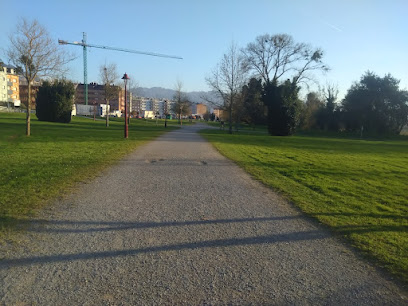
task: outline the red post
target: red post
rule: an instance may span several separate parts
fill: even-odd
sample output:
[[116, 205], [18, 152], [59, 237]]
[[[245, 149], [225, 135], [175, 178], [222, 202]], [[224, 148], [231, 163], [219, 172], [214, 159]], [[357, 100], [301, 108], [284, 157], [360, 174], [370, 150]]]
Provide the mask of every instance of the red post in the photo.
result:
[[128, 137], [128, 128], [127, 111], [127, 90], [126, 85], [127, 87], [127, 81], [129, 78], [126, 73], [125, 73], [123, 77], [121, 78], [124, 80], [125, 86], [125, 119], [125, 123], [124, 138], [127, 139]]

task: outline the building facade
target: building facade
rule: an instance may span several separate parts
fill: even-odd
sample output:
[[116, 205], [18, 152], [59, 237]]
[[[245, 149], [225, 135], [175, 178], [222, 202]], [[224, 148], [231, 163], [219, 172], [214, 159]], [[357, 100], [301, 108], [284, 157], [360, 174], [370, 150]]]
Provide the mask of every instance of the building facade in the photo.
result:
[[[105, 97], [105, 89], [104, 85], [102, 85], [95, 83], [90, 83], [88, 86], [88, 105], [97, 105], [106, 104]], [[116, 97], [109, 101], [110, 109], [112, 111], [124, 111], [124, 89], [118, 87], [118, 91]], [[85, 88], [84, 84], [76, 84], [74, 104], [80, 104], [85, 105]]]
[[214, 115], [216, 116], [216, 120], [226, 120], [225, 115], [224, 117], [225, 113], [224, 110], [216, 108], [216, 109], [213, 110]]
[[[19, 79], [20, 97], [21, 103], [27, 106], [28, 96], [28, 84], [25, 78], [21, 76], [20, 75]], [[41, 82], [39, 78], [37, 78], [32, 82], [31, 87], [31, 109], [35, 109], [36, 107], [36, 100], [38, 91], [40, 86], [41, 86]]]
[[5, 103], [7, 103], [7, 77], [6, 68], [2, 66], [0, 66], [0, 102]]
[[160, 118], [164, 118], [165, 114], [169, 114], [174, 116], [172, 109], [173, 101], [162, 99], [155, 99], [140, 97], [133, 97], [132, 102], [132, 106], [131, 111], [137, 116], [143, 117], [147, 114], [153, 113], [155, 116], [157, 113]]
[[206, 105], [202, 103], [192, 104], [192, 115], [197, 116], [203, 117], [207, 112], [207, 105]]
[[8, 65], [3, 64], [1, 65], [0, 82], [0, 101], [4, 103], [4, 102], [8, 104], [12, 104], [12, 106], [19, 107], [21, 103], [20, 101], [20, 97], [19, 78], [16, 71], [16, 68]]

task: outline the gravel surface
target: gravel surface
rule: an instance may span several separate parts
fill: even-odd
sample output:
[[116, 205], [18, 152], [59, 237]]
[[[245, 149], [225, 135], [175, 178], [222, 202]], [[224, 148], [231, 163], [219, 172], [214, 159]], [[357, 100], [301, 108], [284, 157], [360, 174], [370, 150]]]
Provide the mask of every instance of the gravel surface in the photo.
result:
[[27, 304], [54, 305], [204, 304], [333, 305], [407, 305], [407, 292], [360, 259], [348, 248], [315, 223], [305, 218], [287, 202], [268, 189], [252, 179], [241, 169], [223, 157], [196, 133], [199, 124], [171, 132], [140, 148], [91, 182], [80, 186], [74, 194], [58, 202], [32, 222], [20, 245], [2, 246], [0, 266], [0, 303], [7, 305], [23, 305]]

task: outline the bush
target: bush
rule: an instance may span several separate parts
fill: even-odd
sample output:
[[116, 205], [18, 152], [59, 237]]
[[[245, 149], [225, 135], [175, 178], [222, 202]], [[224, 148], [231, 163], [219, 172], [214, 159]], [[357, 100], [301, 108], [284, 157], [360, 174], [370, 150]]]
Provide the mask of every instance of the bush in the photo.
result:
[[42, 121], [69, 123], [71, 120], [71, 115], [75, 90], [73, 83], [65, 80], [56, 80], [52, 82], [45, 81], [39, 89], [36, 102], [36, 114], [39, 120]]

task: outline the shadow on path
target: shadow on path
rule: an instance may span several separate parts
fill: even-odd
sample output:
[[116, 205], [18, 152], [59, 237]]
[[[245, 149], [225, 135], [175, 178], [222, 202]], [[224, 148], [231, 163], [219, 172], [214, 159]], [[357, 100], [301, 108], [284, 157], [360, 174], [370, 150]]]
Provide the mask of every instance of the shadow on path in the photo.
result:
[[42, 264], [47, 264], [60, 262], [81, 261], [86, 260], [128, 256], [134, 256], [139, 254], [160, 252], [169, 251], [178, 251], [191, 249], [211, 248], [256, 245], [311, 240], [324, 239], [329, 238], [328, 234], [323, 233], [319, 230], [309, 231], [288, 233], [275, 235], [259, 236], [243, 238], [237, 238], [201, 241], [169, 245], [148, 247], [144, 248], [110, 251], [90, 252], [67, 254], [44, 256], [36, 256], [13, 259], [7, 259], [0, 261], [0, 269], [3, 269], [14, 266], [22, 266]]

